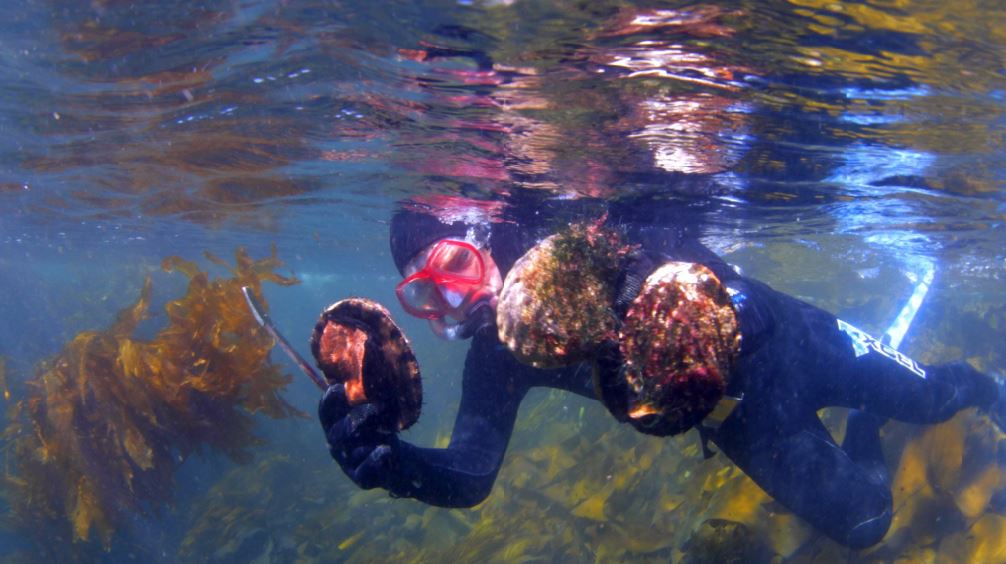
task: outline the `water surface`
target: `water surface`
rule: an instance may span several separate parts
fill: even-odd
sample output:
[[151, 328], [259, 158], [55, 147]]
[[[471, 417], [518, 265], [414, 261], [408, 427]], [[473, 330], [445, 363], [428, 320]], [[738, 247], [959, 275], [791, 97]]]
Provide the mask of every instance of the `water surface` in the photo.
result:
[[[893, 319], [921, 272], [935, 270], [933, 287], [902, 349], [923, 362], [967, 359], [984, 370], [1005, 370], [1006, 170], [1003, 166], [1006, 12], [997, 3], [779, 0], [693, 4], [674, 2], [52, 2], [9, 3], [0, 36], [0, 344], [12, 405], [32, 395], [30, 380], [81, 331], [104, 329], [138, 297], [147, 274], [153, 278], [151, 317], [138, 327], [137, 338], [150, 338], [168, 321], [162, 307], [185, 292], [186, 277], [161, 271], [161, 259], [175, 254], [221, 277], [227, 272], [204, 258], [206, 250], [231, 262], [238, 246], [260, 259], [274, 248], [299, 286], [264, 285], [275, 319], [296, 343], [304, 343], [321, 308], [346, 295], [365, 295], [388, 303], [412, 339], [424, 370], [427, 400], [422, 420], [407, 438], [423, 445], [447, 441], [458, 397], [464, 345], [438, 343], [423, 324], [405, 318], [392, 296], [397, 275], [387, 250], [387, 219], [403, 197], [463, 197], [490, 206], [508, 194], [531, 193], [546, 200], [594, 199], [647, 202], [656, 213], [691, 205], [701, 217], [706, 242], [751, 275], [879, 333]], [[308, 418], [256, 419], [256, 433], [265, 440], [241, 466], [211, 447], [180, 462], [170, 501], [147, 502], [116, 527], [111, 541], [73, 540], [71, 506], [27, 536], [15, 511], [2, 547], [10, 558], [70, 555], [83, 560], [276, 560], [497, 558], [506, 560], [703, 558], [701, 524], [726, 515], [741, 523], [773, 523], [769, 552], [798, 560], [854, 557], [803, 529], [721, 459], [702, 463], [691, 435], [672, 441], [653, 441], [616, 428], [602, 408], [556, 393], [539, 392], [527, 405], [491, 499], [473, 511], [445, 511], [355, 488], [329, 459], [313, 414], [316, 391], [284, 358], [273, 360], [295, 377], [282, 394]], [[929, 554], [978, 557], [966, 541], [1005, 525], [951, 502], [974, 483], [969, 468], [932, 470], [923, 481], [944, 528], [905, 511], [877, 558]], [[974, 427], [959, 421], [925, 444], [937, 458]], [[892, 426], [888, 431], [891, 466], [924, 429]], [[18, 434], [6, 438], [8, 476]]]

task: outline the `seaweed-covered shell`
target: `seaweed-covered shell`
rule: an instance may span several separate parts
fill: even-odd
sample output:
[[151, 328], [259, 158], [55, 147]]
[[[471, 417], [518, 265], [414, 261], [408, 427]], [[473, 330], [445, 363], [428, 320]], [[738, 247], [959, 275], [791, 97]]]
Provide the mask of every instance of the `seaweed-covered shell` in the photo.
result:
[[625, 387], [625, 413], [632, 424], [641, 431], [659, 435], [676, 434], [687, 430], [702, 420], [723, 396], [740, 347], [741, 338], [735, 312], [726, 289], [712, 271], [698, 263], [668, 262], [659, 268], [647, 278], [640, 293], [630, 304], [619, 334], [619, 347], [623, 364], [621, 372]]
[[497, 325], [499, 338], [521, 362], [540, 368], [554, 368], [590, 359], [601, 342], [615, 339], [617, 319], [611, 307], [620, 256], [628, 250], [616, 232], [593, 226], [575, 228], [550, 236], [531, 249], [517, 261], [506, 277], [497, 305]]
[[392, 410], [398, 430], [405, 430], [419, 419], [422, 400], [421, 377], [417, 360], [407, 339], [384, 306], [367, 298], [348, 298], [331, 305], [323, 311], [314, 329], [310, 342], [312, 353], [329, 384], [342, 383], [345, 387], [347, 397], [352, 405], [369, 402], [383, 403]]

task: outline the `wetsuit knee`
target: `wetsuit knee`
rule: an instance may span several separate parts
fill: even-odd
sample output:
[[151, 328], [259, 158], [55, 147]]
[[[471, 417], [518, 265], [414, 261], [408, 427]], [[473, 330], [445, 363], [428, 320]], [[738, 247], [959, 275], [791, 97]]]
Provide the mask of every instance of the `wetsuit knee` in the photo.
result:
[[891, 524], [893, 514], [892, 509], [892, 499], [890, 493], [885, 490], [884, 495], [876, 497], [868, 504], [864, 504], [864, 510], [857, 513], [861, 520], [853, 521], [852, 526], [844, 537], [836, 540], [851, 548], [858, 549], [866, 548], [880, 542], [886, 534]]
[[998, 388], [996, 380], [992, 377], [979, 371], [968, 363], [963, 361], [956, 362], [932, 368], [933, 375], [940, 381], [947, 383], [959, 391], [960, 399], [958, 403], [960, 409], [967, 407], [986, 407], [998, 397]]
[[[833, 442], [828, 442], [828, 451], [815, 450], [801, 454], [805, 459], [818, 458], [828, 469], [817, 466], [816, 472], [810, 472], [808, 476], [819, 476], [818, 487], [808, 485], [802, 492], [804, 499], [803, 508], [809, 521], [833, 539], [846, 546], [857, 549], [866, 548], [882, 540], [891, 525], [893, 500], [886, 469], [879, 449], [873, 456], [854, 461]], [[822, 440], [818, 435], [814, 435], [818, 445]], [[799, 456], [800, 450], [794, 447], [793, 452]], [[810, 440], [802, 446], [811, 446]], [[859, 422], [855, 420], [853, 427], [857, 427]]]

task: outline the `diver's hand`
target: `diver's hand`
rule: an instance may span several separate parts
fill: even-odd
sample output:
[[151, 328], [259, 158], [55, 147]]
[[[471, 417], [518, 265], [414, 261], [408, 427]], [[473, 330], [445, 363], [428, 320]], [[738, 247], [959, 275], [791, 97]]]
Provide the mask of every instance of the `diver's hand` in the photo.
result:
[[346, 398], [344, 387], [340, 384], [334, 384], [327, 389], [319, 405], [319, 418], [328, 442], [331, 456], [338, 462], [347, 476], [362, 489], [371, 489], [382, 485], [391, 470], [394, 450], [398, 440], [397, 435], [387, 431], [387, 414], [380, 404], [372, 403], [350, 406]]

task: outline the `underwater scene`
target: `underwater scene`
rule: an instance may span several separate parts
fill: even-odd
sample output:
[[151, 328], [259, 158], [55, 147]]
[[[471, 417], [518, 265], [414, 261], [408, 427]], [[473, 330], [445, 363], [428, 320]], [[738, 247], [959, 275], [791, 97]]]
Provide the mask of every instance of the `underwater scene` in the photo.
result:
[[[1006, 4], [982, 0], [6, 0], [0, 25], [0, 387], [3, 389], [0, 560], [5, 562], [1006, 562], [1006, 437], [997, 421], [997, 389], [980, 387], [1006, 377]], [[804, 395], [779, 384], [778, 402], [731, 396], [748, 370], [765, 378], [792, 373], [825, 396], [849, 382], [888, 373], [844, 371], [810, 332], [775, 316], [775, 329], [759, 330], [745, 304], [761, 293], [837, 317], [847, 356], [915, 374], [881, 399], [804, 403]], [[799, 433], [765, 415], [763, 442], [724, 439], [738, 420], [761, 421], [762, 413], [787, 421], [808, 408], [815, 435], [844, 461], [860, 411], [885, 402], [891, 412], [876, 422], [874, 468], [849, 481], [846, 506], [859, 507], [860, 484], [879, 484], [887, 509], [868, 541], [851, 536], [863, 523], [829, 506], [826, 490], [846, 495], [814, 448], [785, 450], [777, 439]], [[634, 238], [638, 222], [673, 234], [672, 249], [700, 248], [711, 266], [660, 272], [633, 287], [625, 265], [657, 260]], [[653, 400], [671, 380], [657, 384], [645, 366], [679, 364], [685, 408]], [[344, 397], [319, 422], [320, 389], [336, 381]], [[484, 408], [461, 400], [486, 388], [513, 394]], [[792, 339], [756, 365], [760, 335]], [[398, 420], [368, 429], [375, 406], [394, 404]], [[434, 246], [444, 226], [463, 226], [452, 248]], [[327, 442], [373, 438], [361, 461], [353, 449]], [[507, 409], [517, 417], [499, 428], [479, 427]], [[435, 462], [473, 440], [467, 459]], [[352, 296], [352, 320], [328, 306]], [[425, 473], [412, 469], [405, 453], [431, 461]], [[720, 428], [707, 412], [731, 404]], [[402, 236], [400, 217], [423, 216]], [[692, 309], [662, 309], [671, 295]], [[520, 250], [499, 245], [505, 231]], [[524, 396], [514, 382], [535, 381]]]

